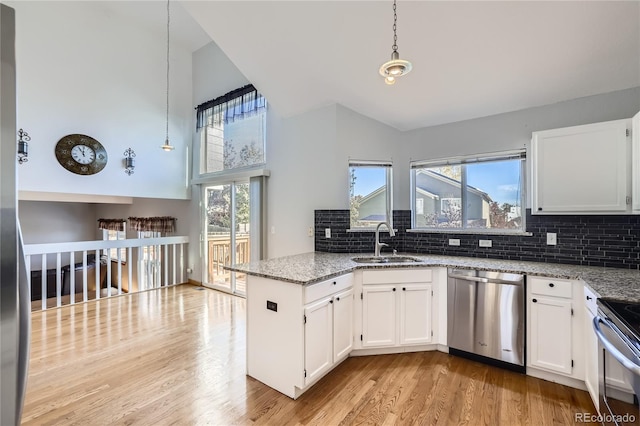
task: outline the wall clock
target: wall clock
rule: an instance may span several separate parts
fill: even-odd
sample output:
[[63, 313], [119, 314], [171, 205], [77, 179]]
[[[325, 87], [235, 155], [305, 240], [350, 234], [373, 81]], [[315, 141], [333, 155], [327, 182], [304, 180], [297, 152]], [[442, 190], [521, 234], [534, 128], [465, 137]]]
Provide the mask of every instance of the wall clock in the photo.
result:
[[60, 139], [56, 145], [55, 150], [55, 154], [58, 161], [63, 167], [73, 173], [81, 175], [90, 175], [98, 173], [106, 166], [108, 158], [106, 150], [102, 144], [90, 136], [79, 134], [70, 134]]

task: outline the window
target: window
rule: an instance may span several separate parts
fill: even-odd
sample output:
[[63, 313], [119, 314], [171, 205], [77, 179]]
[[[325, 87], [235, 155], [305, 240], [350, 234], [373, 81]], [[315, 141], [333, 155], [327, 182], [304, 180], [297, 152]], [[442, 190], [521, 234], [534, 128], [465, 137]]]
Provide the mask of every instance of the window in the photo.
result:
[[264, 98], [251, 84], [200, 105], [197, 108], [197, 128], [201, 130], [201, 155], [200, 174], [216, 173], [244, 167], [248, 167], [265, 163], [266, 117], [266, 102]]
[[389, 162], [375, 162], [351, 161], [349, 165], [350, 220], [350, 228], [355, 229], [368, 229], [375, 228], [379, 222], [389, 222], [392, 226], [392, 180], [391, 173], [393, 165]]
[[484, 232], [488, 229], [504, 231], [524, 231], [524, 225], [522, 216], [524, 196], [524, 169], [525, 151], [518, 151], [439, 160], [412, 162], [412, 220], [414, 229], [446, 229]]

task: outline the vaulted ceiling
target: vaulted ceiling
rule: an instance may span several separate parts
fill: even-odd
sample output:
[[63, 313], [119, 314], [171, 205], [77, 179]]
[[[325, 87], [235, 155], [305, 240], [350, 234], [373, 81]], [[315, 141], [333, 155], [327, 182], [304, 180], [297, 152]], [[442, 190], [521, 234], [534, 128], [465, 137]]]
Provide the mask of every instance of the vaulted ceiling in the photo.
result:
[[393, 1], [264, 1], [189, 1], [171, 2], [184, 21], [175, 31], [192, 33], [190, 42], [194, 50], [203, 44], [204, 34], [216, 43], [240, 70], [285, 117], [333, 103], [338, 103], [400, 130], [406, 130], [502, 113], [602, 93], [640, 86], [640, 1], [397, 1], [399, 57], [413, 62], [413, 71], [392, 86], [386, 86], [378, 73], [379, 66], [390, 58], [393, 35]]

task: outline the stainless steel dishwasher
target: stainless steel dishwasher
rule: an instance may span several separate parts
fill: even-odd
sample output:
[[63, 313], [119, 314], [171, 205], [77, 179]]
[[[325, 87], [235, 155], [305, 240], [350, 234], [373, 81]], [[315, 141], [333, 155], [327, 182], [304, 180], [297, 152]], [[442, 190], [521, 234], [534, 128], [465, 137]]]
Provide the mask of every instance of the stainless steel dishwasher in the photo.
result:
[[448, 339], [449, 353], [525, 373], [525, 352], [524, 348], [525, 336], [525, 299], [524, 276], [519, 274], [457, 269], [448, 269]]

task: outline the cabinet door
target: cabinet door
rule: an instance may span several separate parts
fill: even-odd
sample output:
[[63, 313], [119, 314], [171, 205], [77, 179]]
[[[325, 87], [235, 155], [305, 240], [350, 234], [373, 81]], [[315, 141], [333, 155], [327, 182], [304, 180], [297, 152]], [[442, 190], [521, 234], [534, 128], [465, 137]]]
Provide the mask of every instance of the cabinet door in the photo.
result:
[[629, 183], [630, 175], [629, 161], [630, 147], [627, 136], [628, 119], [533, 133], [532, 148], [532, 214], [557, 213], [606, 212], [627, 212], [627, 197], [630, 193]]
[[333, 332], [333, 324], [332, 320], [333, 312], [333, 300], [330, 298], [326, 298], [304, 308], [305, 322], [305, 369], [306, 375], [305, 380], [305, 384], [309, 384], [330, 368], [333, 362], [332, 336]]
[[354, 299], [353, 288], [344, 292], [337, 294], [333, 299], [333, 360], [334, 363], [345, 357], [350, 353], [353, 346], [353, 311]]
[[593, 329], [593, 322], [594, 316], [589, 309], [585, 309], [584, 317], [585, 337], [585, 383], [588, 391], [595, 406], [597, 407], [599, 403], [598, 364], [598, 344], [597, 337]]
[[531, 311], [530, 344], [531, 365], [553, 371], [569, 375], [572, 373], [572, 304], [570, 300], [541, 297], [534, 294], [531, 298], [529, 306]]
[[407, 284], [400, 287], [400, 344], [405, 345], [411, 345], [429, 343], [432, 339], [432, 320], [431, 316], [432, 310], [432, 288], [430, 284]]
[[396, 285], [372, 285], [368, 286], [363, 286], [363, 332], [362, 347], [371, 347], [392, 346], [396, 345], [396, 294], [397, 290]]
[[633, 117], [632, 122], [632, 174], [633, 178], [632, 183], [632, 188], [633, 212], [640, 213], [640, 112]]

